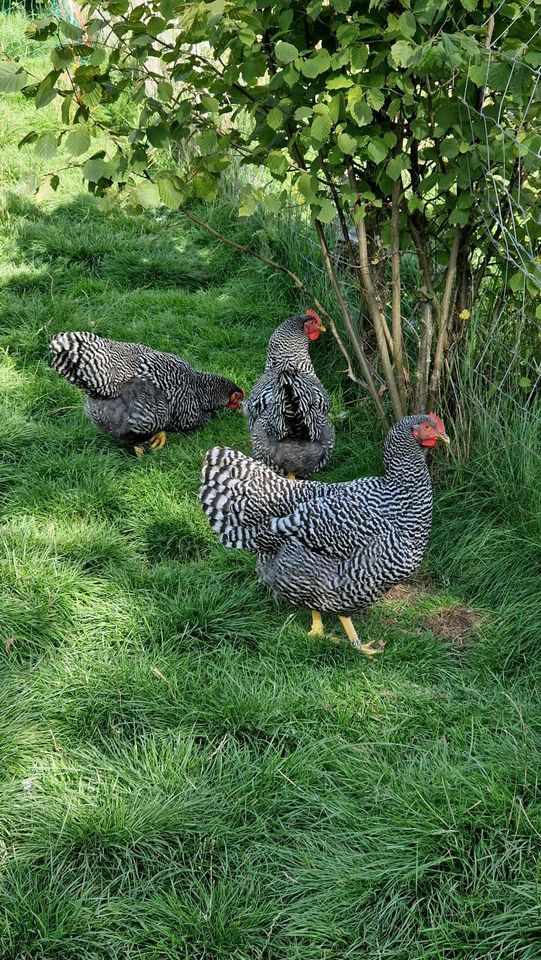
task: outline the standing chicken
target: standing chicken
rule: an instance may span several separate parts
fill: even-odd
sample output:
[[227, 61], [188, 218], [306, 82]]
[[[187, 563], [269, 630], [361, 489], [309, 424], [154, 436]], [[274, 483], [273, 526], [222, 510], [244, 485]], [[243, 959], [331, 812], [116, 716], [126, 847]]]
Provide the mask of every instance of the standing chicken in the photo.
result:
[[279, 326], [270, 339], [265, 370], [244, 406], [251, 434], [254, 457], [290, 477], [307, 477], [323, 468], [329, 459], [333, 449], [335, 433], [333, 425], [328, 419], [329, 401], [326, 391], [317, 377], [309, 355], [309, 342], [317, 339], [324, 328], [318, 314], [308, 309], [305, 314], [292, 316]]
[[384, 475], [336, 484], [305, 481], [288, 482], [264, 465], [230, 449], [217, 447], [207, 453], [199, 496], [210, 524], [225, 546], [254, 551], [258, 557], [258, 571], [263, 582], [290, 604], [312, 609], [312, 635], [324, 634], [321, 612], [337, 613], [350, 642], [366, 655], [378, 652], [371, 644], [361, 644], [349, 616], [383, 595], [391, 587], [410, 576], [419, 565], [428, 543], [432, 514], [432, 488], [426, 461], [426, 450], [441, 440], [449, 442], [442, 420], [435, 414], [420, 414], [404, 418], [393, 426], [384, 442]]
[[149, 440], [152, 448], [161, 449], [166, 445], [166, 429], [176, 432], [193, 430], [204, 424], [214, 412], [227, 406], [235, 410], [242, 403], [243, 393], [231, 380], [213, 373], [198, 373], [185, 361], [177, 356], [156, 351], [143, 345], [113, 341], [88, 332], [57, 333], [49, 345], [53, 354], [52, 367], [66, 379], [87, 392], [85, 411], [98, 428], [114, 437], [134, 445], [136, 456], [144, 455], [143, 443]]

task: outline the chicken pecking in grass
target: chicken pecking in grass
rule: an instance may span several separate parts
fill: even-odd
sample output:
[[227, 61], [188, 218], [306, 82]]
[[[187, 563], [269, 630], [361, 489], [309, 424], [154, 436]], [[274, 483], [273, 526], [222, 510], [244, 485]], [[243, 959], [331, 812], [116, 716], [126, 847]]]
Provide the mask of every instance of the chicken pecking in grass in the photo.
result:
[[312, 610], [312, 635], [323, 635], [322, 613], [337, 614], [352, 645], [369, 656], [380, 651], [371, 643], [361, 643], [350, 616], [381, 597], [388, 589], [409, 577], [418, 567], [426, 549], [432, 522], [432, 489], [425, 452], [440, 440], [449, 442], [442, 420], [434, 413], [407, 416], [392, 427], [384, 443], [384, 475], [335, 484], [301, 480], [288, 481], [263, 464], [229, 448], [215, 447], [206, 454], [199, 497], [211, 526], [226, 547], [250, 550], [257, 554], [259, 576], [282, 600]]
[[324, 467], [331, 455], [335, 436], [334, 427], [328, 418], [329, 400], [326, 391], [317, 377], [309, 355], [309, 344], [318, 338], [324, 328], [318, 314], [308, 309], [304, 314], [292, 316], [279, 326], [270, 339], [265, 370], [244, 406], [250, 429], [254, 457], [291, 479], [295, 477], [306, 478]]
[[166, 441], [166, 431], [187, 432], [202, 426], [214, 412], [226, 407], [238, 409], [243, 399], [243, 391], [230, 379], [213, 373], [197, 372], [184, 360], [177, 356], [157, 351], [143, 345], [110, 340], [88, 332], [58, 333], [50, 343], [53, 368], [69, 382], [86, 391], [85, 410], [98, 429], [133, 446], [137, 456], [143, 456], [146, 441], [155, 449], [164, 448]]

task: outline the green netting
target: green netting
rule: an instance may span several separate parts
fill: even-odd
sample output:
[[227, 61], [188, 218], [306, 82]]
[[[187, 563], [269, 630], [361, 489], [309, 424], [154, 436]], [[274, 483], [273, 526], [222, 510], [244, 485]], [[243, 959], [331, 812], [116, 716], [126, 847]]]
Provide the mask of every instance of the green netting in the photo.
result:
[[24, 11], [26, 15], [32, 18], [36, 18], [48, 15], [56, 16], [69, 21], [76, 25], [81, 25], [80, 10], [76, 3], [71, 0], [0, 0], [0, 13], [6, 13], [20, 11]]

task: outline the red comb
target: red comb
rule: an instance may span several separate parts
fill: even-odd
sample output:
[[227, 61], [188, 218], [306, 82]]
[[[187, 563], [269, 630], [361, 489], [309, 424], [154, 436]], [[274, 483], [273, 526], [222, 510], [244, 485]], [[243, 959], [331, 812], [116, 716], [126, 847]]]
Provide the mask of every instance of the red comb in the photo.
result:
[[318, 314], [314, 311], [310, 309], [306, 309], [305, 311], [305, 315], [315, 320], [320, 323], [321, 323], [321, 319]]
[[436, 425], [438, 429], [441, 433], [445, 433], [445, 427], [442, 419], [436, 413], [430, 412], [428, 416]]

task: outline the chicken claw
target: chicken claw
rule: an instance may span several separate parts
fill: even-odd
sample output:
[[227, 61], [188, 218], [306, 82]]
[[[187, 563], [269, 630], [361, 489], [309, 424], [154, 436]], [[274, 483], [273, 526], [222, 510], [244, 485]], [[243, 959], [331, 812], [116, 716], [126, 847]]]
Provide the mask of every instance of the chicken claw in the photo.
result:
[[157, 433], [151, 438], [150, 442], [150, 446], [155, 450], [162, 449], [166, 446], [167, 438], [166, 432], [162, 430]]
[[290, 471], [287, 475], [287, 479], [292, 480], [296, 479], [295, 473]]
[[135, 447], [134, 445], [134, 452], [136, 457], [140, 459], [144, 456], [145, 450], [144, 452], [144, 447], [140, 445], [136, 445]]
[[324, 636], [324, 628], [321, 613], [318, 611], [312, 610], [312, 626], [309, 632], [308, 631], [308, 636]]
[[352, 622], [351, 618], [347, 617], [339, 616], [340, 621], [348, 639], [354, 648], [365, 655], [372, 656], [381, 653], [384, 647], [373, 647], [371, 642], [366, 644], [362, 644], [359, 638], [356, 630]]

